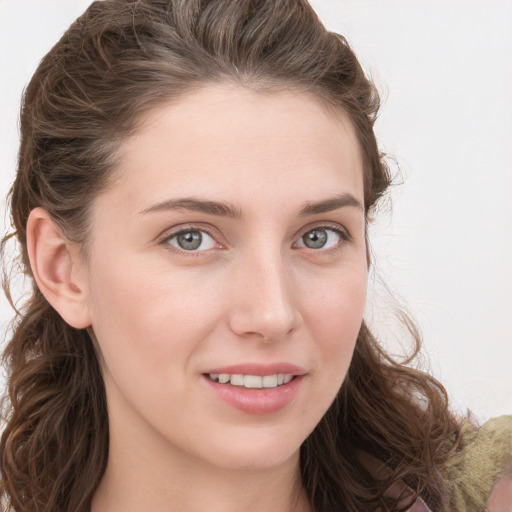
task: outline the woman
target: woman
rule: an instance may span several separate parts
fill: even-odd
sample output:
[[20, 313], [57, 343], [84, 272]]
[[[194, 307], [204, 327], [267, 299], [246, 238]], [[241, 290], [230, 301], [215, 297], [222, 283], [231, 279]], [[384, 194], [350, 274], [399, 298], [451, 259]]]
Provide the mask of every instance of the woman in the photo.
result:
[[[22, 137], [18, 173], [12, 191], [12, 220], [35, 288], [4, 355], [9, 366], [9, 402], [2, 442], [2, 489], [13, 511], [248, 510], [446, 510], [491, 507], [507, 481], [503, 478], [488, 498], [506, 463], [508, 421], [500, 421], [476, 434], [451, 416], [443, 387], [428, 375], [395, 362], [380, 347], [363, 321], [369, 253], [366, 235], [367, 220], [391, 181], [372, 130], [379, 98], [343, 37], [326, 31], [306, 2], [156, 1], [96, 1], [43, 60], [26, 91], [21, 120]], [[489, 468], [477, 473], [482, 486], [476, 493], [465, 468], [477, 446], [484, 446]]]

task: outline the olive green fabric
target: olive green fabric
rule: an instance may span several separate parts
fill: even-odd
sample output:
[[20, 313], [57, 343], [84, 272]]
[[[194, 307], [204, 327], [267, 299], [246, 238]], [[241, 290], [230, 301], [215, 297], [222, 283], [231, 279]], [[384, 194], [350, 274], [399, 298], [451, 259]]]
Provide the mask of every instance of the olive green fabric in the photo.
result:
[[501, 474], [512, 471], [512, 416], [502, 416], [490, 420], [477, 430], [470, 424], [463, 425], [463, 436], [467, 443], [461, 451], [454, 450], [444, 469], [444, 473], [447, 489], [447, 494], [450, 511], [465, 512], [483, 512], [492, 489]]

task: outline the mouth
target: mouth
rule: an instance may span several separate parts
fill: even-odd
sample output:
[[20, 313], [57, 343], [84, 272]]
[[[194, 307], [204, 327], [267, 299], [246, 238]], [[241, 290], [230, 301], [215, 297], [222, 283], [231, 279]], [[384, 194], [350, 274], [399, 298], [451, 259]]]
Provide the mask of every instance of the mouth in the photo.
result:
[[305, 386], [306, 370], [287, 361], [265, 363], [247, 362], [207, 369], [202, 375], [203, 381], [207, 384], [206, 389], [225, 404], [244, 413], [255, 415], [265, 415], [288, 409]]
[[270, 375], [266, 375], [262, 376], [258, 375], [230, 374], [224, 373], [209, 373], [204, 374], [207, 378], [216, 383], [243, 388], [252, 389], [270, 389], [277, 388], [286, 384], [293, 380], [296, 376], [292, 374], [288, 374], [278, 373]]

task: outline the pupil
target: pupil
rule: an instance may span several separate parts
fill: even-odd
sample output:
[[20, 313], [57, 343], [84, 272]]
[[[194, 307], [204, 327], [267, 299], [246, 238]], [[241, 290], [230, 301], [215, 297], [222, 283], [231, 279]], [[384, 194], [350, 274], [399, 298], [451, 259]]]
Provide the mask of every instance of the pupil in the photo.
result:
[[180, 247], [185, 250], [194, 250], [198, 248], [201, 244], [202, 240], [202, 234], [198, 231], [192, 231], [184, 233], [178, 235], [177, 241]]
[[326, 244], [327, 240], [327, 235], [326, 230], [320, 229], [316, 229], [306, 233], [303, 237], [303, 241], [306, 247], [315, 249], [322, 248]]

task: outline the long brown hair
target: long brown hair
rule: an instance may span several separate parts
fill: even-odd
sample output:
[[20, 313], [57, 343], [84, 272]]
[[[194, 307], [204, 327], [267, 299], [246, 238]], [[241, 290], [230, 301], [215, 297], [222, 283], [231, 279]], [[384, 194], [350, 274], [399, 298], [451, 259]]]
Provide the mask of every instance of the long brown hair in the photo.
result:
[[[3, 240], [16, 237], [27, 273], [26, 222], [31, 209], [43, 206], [69, 239], [82, 245], [86, 256], [91, 199], [107, 186], [116, 162], [116, 152], [123, 140], [135, 130], [142, 115], [164, 101], [176, 99], [193, 88], [227, 80], [255, 90], [294, 89], [311, 92], [349, 115], [358, 136], [364, 165], [365, 208], [368, 217], [392, 180], [373, 131], [380, 99], [343, 36], [327, 31], [305, 0], [107, 0], [92, 3], [42, 61], [25, 92], [21, 113], [21, 141], [16, 178], [11, 193], [11, 213], [14, 232]], [[0, 491], [16, 512], [86, 512], [106, 466], [108, 455], [108, 419], [104, 385], [97, 350], [88, 330], [76, 330], [64, 322], [34, 284], [31, 296], [19, 313], [3, 358], [8, 370], [8, 395], [4, 403], [5, 428], [0, 443], [1, 471]], [[459, 436], [459, 427], [448, 411], [446, 393], [435, 379], [389, 357], [363, 322], [349, 371], [335, 402], [301, 448], [302, 483], [316, 512], [406, 509], [395, 500], [384, 493], [393, 482], [404, 481], [416, 496], [421, 496], [433, 510], [443, 510], [442, 465]], [[389, 471], [386, 477], [375, 476], [363, 462], [362, 452], [384, 462]], [[419, 339], [411, 322], [406, 322], [416, 343], [410, 360], [419, 351]]]

